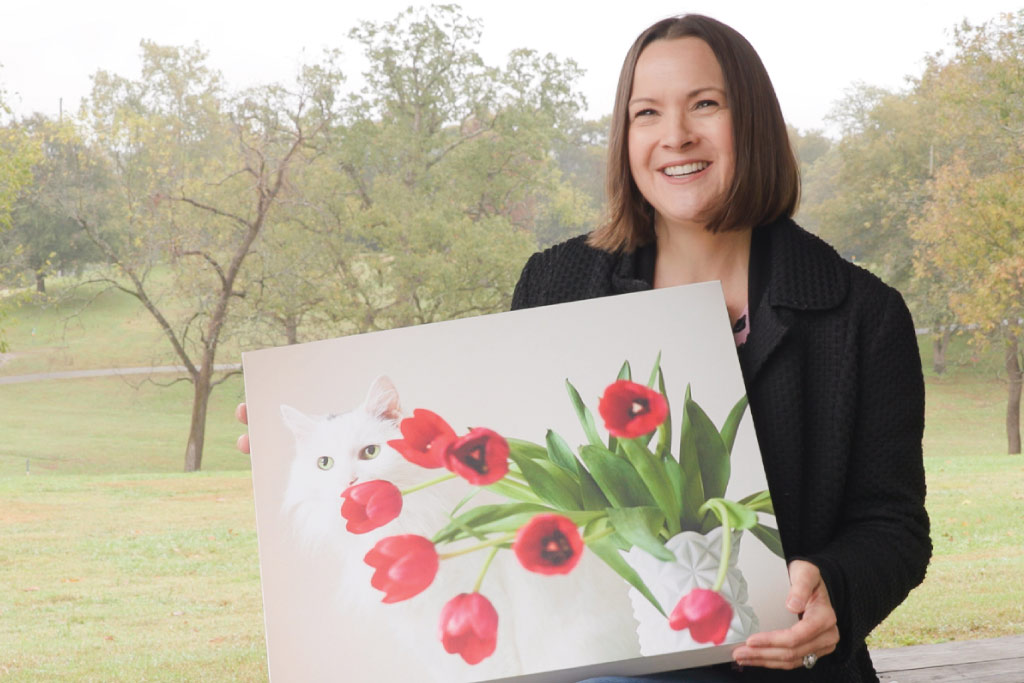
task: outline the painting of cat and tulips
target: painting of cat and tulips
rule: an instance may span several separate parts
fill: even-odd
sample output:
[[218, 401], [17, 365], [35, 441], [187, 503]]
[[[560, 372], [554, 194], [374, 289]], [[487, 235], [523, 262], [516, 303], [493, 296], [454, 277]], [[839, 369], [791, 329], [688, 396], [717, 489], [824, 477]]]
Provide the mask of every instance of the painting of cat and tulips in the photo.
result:
[[[494, 368], [494, 346], [513, 346], [506, 318], [514, 317], [524, 339], [553, 323], [542, 309], [372, 335], [392, 337], [377, 348], [384, 360], [397, 357], [395, 349], [445, 348], [445, 339], [464, 339], [461, 327], [475, 327], [477, 365], [463, 347], [417, 371], [438, 394], [419, 389], [411, 411], [406, 404], [407, 373], [401, 367], [376, 376], [358, 407], [334, 414], [306, 413], [276, 393], [277, 420], [291, 437], [272, 477], [261, 477], [257, 466], [263, 455], [253, 419], [254, 470], [271, 676], [291, 681], [334, 670], [339, 680], [377, 680], [400, 671], [424, 680], [569, 681], [600, 673], [640, 673], [728, 660], [728, 647], [757, 630], [785, 625], [790, 617], [770, 608], [764, 585], [785, 594], [785, 567], [733, 351], [708, 360], [679, 342], [678, 331], [646, 325], [641, 344], [625, 335], [608, 350], [582, 353], [567, 343], [546, 365], [521, 352]], [[259, 362], [272, 355], [298, 357], [300, 346], [246, 354], [246, 381], [282, 376], [280, 358]], [[572, 310], [595, 302], [567, 305], [558, 319], [583, 335], [603, 319]], [[683, 287], [674, 296], [701, 300], [704, 306], [675, 307], [717, 317], [714, 296]], [[328, 615], [334, 637], [319, 631], [296, 637], [311, 616]], [[361, 338], [321, 341], [313, 359], [331, 347], [341, 355]], [[628, 360], [647, 354], [650, 370], [636, 378]], [[559, 387], [545, 367], [560, 361], [567, 366]], [[708, 383], [708, 363], [720, 365]], [[396, 658], [386, 639], [407, 655]], [[652, 299], [651, 293], [621, 298]], [[559, 645], [558, 633], [572, 634]]]

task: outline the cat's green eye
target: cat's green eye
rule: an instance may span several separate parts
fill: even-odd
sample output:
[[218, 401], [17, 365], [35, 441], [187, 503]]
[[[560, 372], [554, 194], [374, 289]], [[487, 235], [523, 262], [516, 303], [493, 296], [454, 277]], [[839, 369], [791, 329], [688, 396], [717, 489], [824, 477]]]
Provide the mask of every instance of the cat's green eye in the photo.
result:
[[368, 460], [376, 458], [380, 453], [381, 450], [379, 445], [373, 444], [365, 447], [359, 452], [359, 460]]
[[319, 469], [324, 470], [328, 470], [332, 468], [334, 463], [334, 459], [328, 456], [323, 456], [317, 459], [317, 465]]

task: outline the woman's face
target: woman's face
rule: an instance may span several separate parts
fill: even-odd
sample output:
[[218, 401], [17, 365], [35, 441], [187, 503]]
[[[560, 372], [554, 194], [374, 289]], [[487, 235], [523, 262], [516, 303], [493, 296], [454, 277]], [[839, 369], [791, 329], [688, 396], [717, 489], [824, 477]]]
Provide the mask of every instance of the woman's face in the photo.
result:
[[656, 40], [643, 50], [636, 64], [629, 104], [628, 152], [632, 177], [638, 188], [656, 212], [656, 228], [663, 229], [674, 225], [703, 226], [702, 217], [724, 193], [732, 181], [735, 163], [731, 117], [721, 67], [709, 46], [698, 37]]

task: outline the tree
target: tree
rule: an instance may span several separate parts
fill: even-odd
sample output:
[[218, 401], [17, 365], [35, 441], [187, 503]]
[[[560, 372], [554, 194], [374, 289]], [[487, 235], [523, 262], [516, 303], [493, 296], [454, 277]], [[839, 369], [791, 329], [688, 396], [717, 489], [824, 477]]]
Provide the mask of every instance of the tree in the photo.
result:
[[804, 169], [806, 189], [800, 215], [812, 229], [830, 242], [846, 257], [874, 271], [889, 283], [907, 291], [912, 274], [911, 264], [914, 245], [907, 224], [924, 203], [924, 183], [929, 179], [931, 149], [936, 140], [925, 109], [912, 95], [861, 85], [849, 93], [831, 114], [843, 130], [841, 140]]
[[[142, 79], [132, 81], [100, 71], [94, 77], [93, 90], [81, 117], [82, 136], [91, 146], [79, 157], [75, 182], [70, 182], [60, 204], [104, 256], [107, 268], [97, 279], [136, 298], [156, 320], [193, 385], [192, 415], [185, 453], [185, 471], [201, 469], [208, 399], [213, 388], [232, 373], [216, 374], [217, 349], [232, 324], [232, 305], [247, 293], [244, 265], [289, 190], [292, 173], [317, 155], [315, 141], [324, 134], [332, 115], [334, 73], [316, 68], [305, 69], [294, 92], [278, 86], [265, 86], [234, 96], [225, 93], [219, 75], [205, 66], [206, 55], [198, 48], [165, 47], [142, 42]], [[101, 167], [109, 180], [102, 188], [91, 187], [84, 170]]]
[[919, 86], [919, 94], [933, 103], [937, 125], [946, 131], [952, 158], [937, 168], [934, 180], [928, 185], [928, 203], [913, 227], [918, 246], [915, 262], [918, 270], [945, 273], [949, 305], [962, 323], [977, 325], [975, 340], [983, 344], [997, 339], [1004, 347], [1004, 365], [1008, 386], [1006, 426], [1009, 453], [1021, 453], [1020, 408], [1022, 381], [1021, 331], [1024, 324], [1024, 201], [1024, 103], [1019, 95], [1024, 91], [1024, 11], [976, 26], [964, 23], [954, 31], [954, 53], [950, 58], [932, 57]]
[[[38, 150], [21, 126], [7, 122], [0, 126], [0, 235], [10, 227], [11, 211], [14, 204], [19, 195], [32, 181], [31, 167], [38, 157]], [[5, 250], [0, 265], [0, 282], [8, 277], [8, 255]], [[0, 86], [0, 122], [10, 113], [4, 101], [4, 90]], [[8, 347], [2, 326], [0, 326], [0, 352], [5, 352]], [[0, 300], [0, 324], [6, 315], [5, 303]]]
[[586, 201], [574, 201], [572, 188], [556, 161], [555, 150], [569, 142], [565, 131], [577, 129], [582, 100], [573, 85], [580, 72], [574, 64], [525, 50], [512, 51], [504, 68], [488, 67], [473, 49], [480, 36], [479, 22], [462, 15], [454, 5], [404, 11], [390, 22], [363, 22], [349, 34], [367, 56], [366, 87], [346, 100], [342, 120], [332, 129], [321, 165], [303, 170], [302, 199], [291, 206], [287, 219], [314, 238], [293, 240], [316, 249], [301, 260], [319, 276], [298, 282], [295, 273], [276, 268], [278, 284], [286, 284], [307, 303], [322, 302], [318, 311], [306, 314], [318, 320], [331, 320], [342, 331], [354, 333], [506, 310], [521, 266], [536, 247], [535, 232], [559, 215], [577, 221], [590, 210]]
[[15, 204], [12, 213], [12, 229], [0, 237], [0, 247], [8, 257], [8, 266], [19, 271], [27, 271], [32, 274], [37, 292], [44, 294], [46, 277], [55, 272], [79, 271], [84, 264], [100, 260], [99, 253], [80, 231], [76, 222], [63, 212], [55, 200], [63, 191], [59, 184], [66, 178], [65, 170], [73, 158], [81, 152], [82, 142], [76, 138], [73, 127], [65, 123], [56, 122], [37, 114], [20, 122], [20, 126], [30, 138], [39, 152], [31, 169], [32, 183], [21, 195]]
[[932, 186], [932, 199], [922, 217], [914, 226], [914, 234], [922, 245], [918, 257], [919, 268], [930, 267], [956, 275], [949, 297], [951, 306], [962, 321], [980, 321], [979, 333], [987, 339], [1002, 339], [1008, 390], [1006, 425], [1009, 454], [1021, 453], [1020, 406], [1022, 383], [1022, 352], [1021, 335], [1024, 330], [1024, 175], [1019, 170], [995, 173], [979, 178], [973, 177], [966, 161], [956, 160], [940, 169]]
[[[8, 122], [0, 127], [0, 231], [10, 227], [10, 212], [22, 188], [30, 184], [32, 179], [31, 170], [32, 164], [38, 156], [38, 150], [21, 126]], [[4, 90], [0, 86], [0, 122], [10, 113], [4, 101]]]

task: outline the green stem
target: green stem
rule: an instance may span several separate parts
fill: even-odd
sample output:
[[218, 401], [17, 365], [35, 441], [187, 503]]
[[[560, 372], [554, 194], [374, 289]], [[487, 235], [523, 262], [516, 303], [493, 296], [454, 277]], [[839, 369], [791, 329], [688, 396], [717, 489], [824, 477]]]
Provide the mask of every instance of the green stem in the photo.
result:
[[729, 518], [727, 513], [722, 524], [722, 548], [719, 571], [712, 590], [719, 591], [724, 583], [728, 568], [731, 552], [731, 539], [732, 529], [728, 522]]
[[404, 496], [442, 482], [450, 480], [457, 477], [458, 475], [454, 473], [450, 473], [436, 478], [413, 486], [405, 490], [401, 490], [401, 494]]
[[506, 474], [506, 479], [512, 479], [518, 482], [526, 482], [526, 480], [522, 473], [517, 470], [510, 468]]
[[509, 541], [515, 538], [516, 533], [512, 532], [476, 545], [450, 552], [437, 555], [441, 560], [448, 559], [473, 552], [482, 549], [496, 546]]
[[493, 560], [499, 549], [498, 547], [494, 547], [486, 560], [475, 584], [472, 592], [479, 592], [483, 580]]
[[599, 540], [608, 536], [615, 532], [615, 528], [608, 528], [598, 532], [597, 532], [589, 536], [585, 536], [582, 541], [586, 544], [589, 544], [595, 541]]

